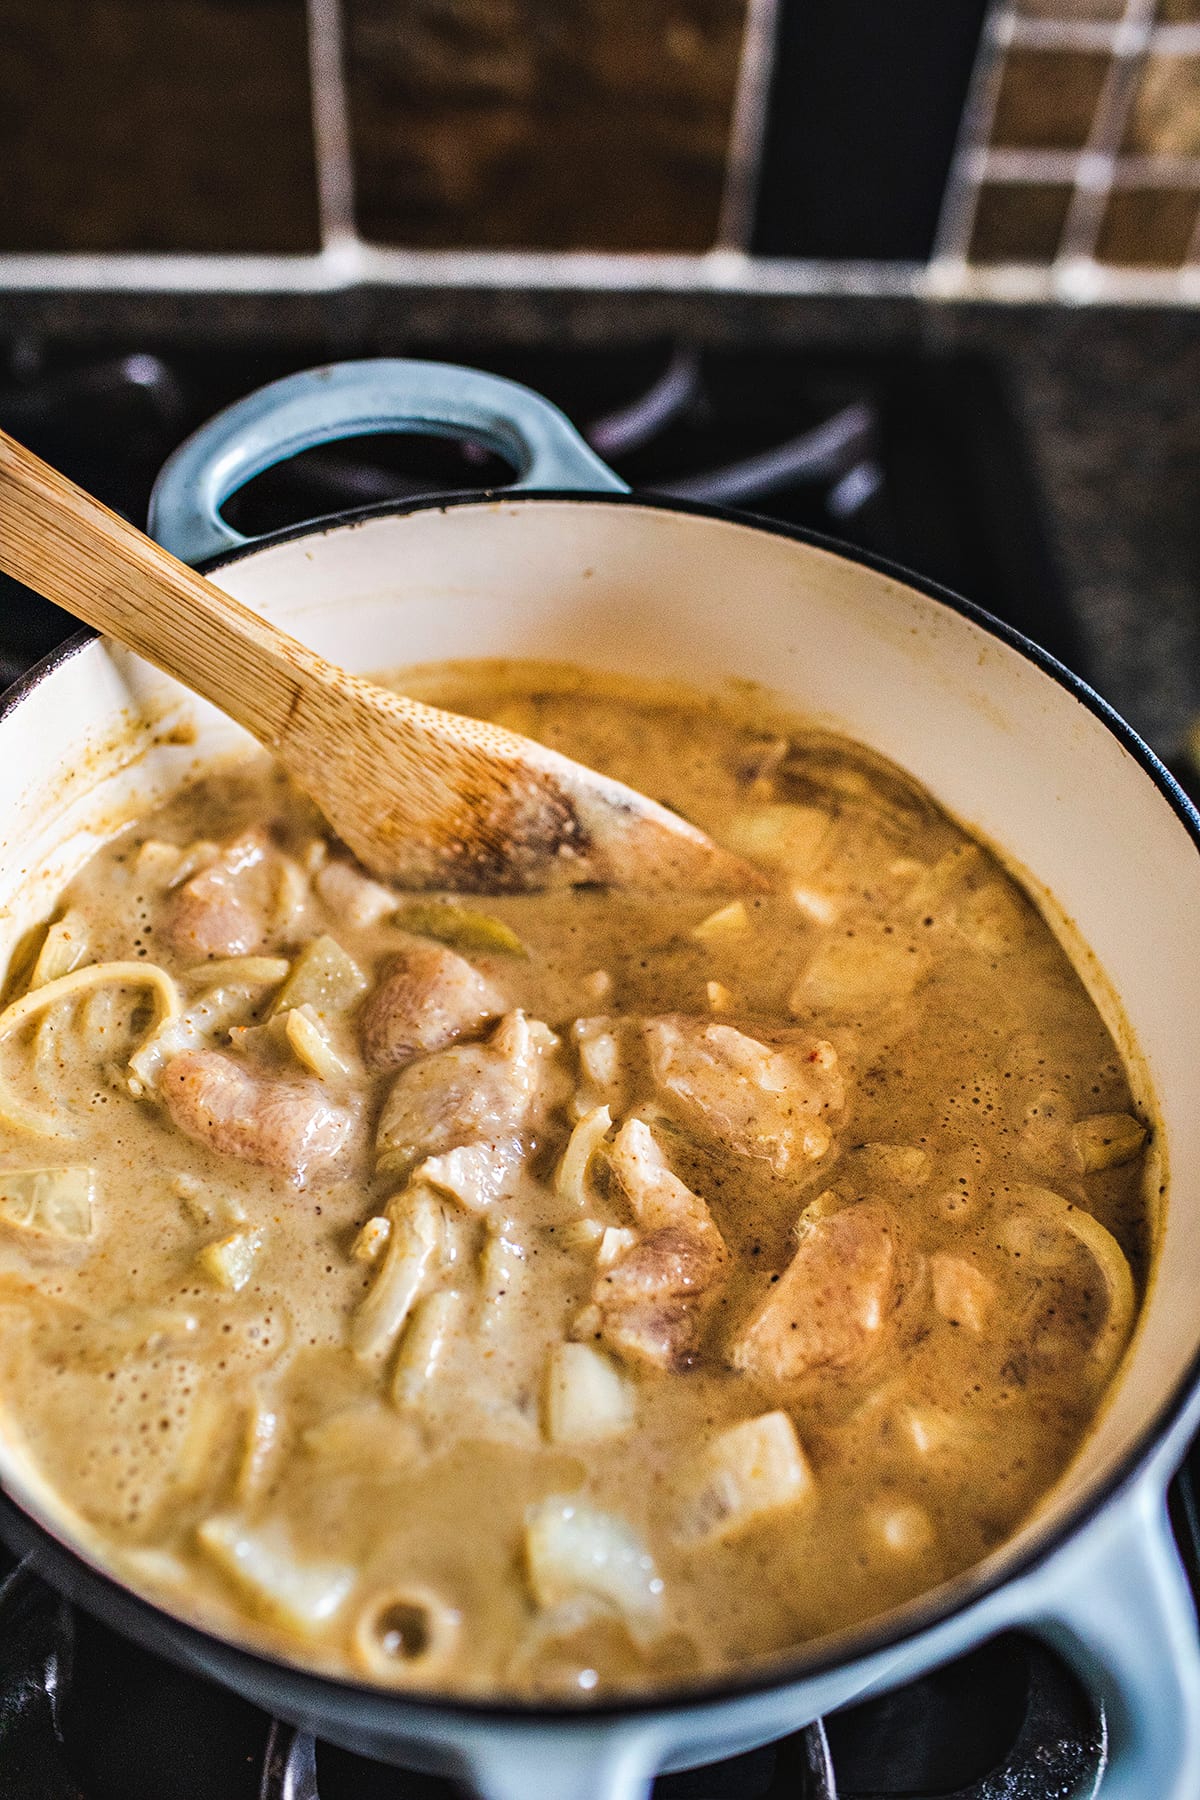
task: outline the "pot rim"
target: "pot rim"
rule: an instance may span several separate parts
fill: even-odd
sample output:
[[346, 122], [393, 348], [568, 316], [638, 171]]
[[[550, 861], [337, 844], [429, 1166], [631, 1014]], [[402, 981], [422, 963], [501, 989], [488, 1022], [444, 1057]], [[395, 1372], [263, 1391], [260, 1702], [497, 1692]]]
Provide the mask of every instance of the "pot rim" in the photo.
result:
[[[286, 1681], [296, 1691], [339, 1695], [340, 1700], [468, 1723], [585, 1725], [668, 1713], [680, 1715], [817, 1680], [915, 1641], [1045, 1566], [1103, 1512], [1140, 1483], [1162, 1442], [1180, 1426], [1190, 1405], [1200, 1400], [1200, 1349], [1104, 1481], [1073, 1504], [1061, 1520], [1014, 1560], [995, 1570], [985, 1562], [862, 1625], [723, 1677], [605, 1700], [496, 1701], [359, 1682], [285, 1660], [209, 1630], [143, 1596], [86, 1556], [11, 1498], [0, 1477], [0, 1511], [17, 1521], [17, 1535], [46, 1538], [102, 1591], [118, 1613], [129, 1612], [153, 1634], [167, 1620], [172, 1636], [193, 1640], [275, 1683]], [[900, 582], [959, 614], [1022, 655], [1090, 711], [1134, 759], [1178, 817], [1200, 855], [1200, 812], [1158, 756], [1121, 715], [1084, 680], [1026, 635], [951, 589], [888, 559], [827, 535], [738, 509], [632, 491], [500, 488], [371, 503], [288, 526], [201, 561], [196, 567], [206, 575], [285, 543], [387, 518], [470, 506], [539, 503], [636, 507], [713, 520], [793, 540]], [[100, 635], [86, 626], [57, 646], [0, 695], [0, 726], [54, 673]]]

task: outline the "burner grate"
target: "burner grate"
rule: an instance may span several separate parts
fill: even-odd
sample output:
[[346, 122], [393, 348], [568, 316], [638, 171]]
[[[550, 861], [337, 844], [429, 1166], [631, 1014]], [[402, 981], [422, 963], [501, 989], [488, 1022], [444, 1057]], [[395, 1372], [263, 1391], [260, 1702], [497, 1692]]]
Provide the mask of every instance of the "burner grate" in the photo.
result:
[[[838, 537], [947, 584], [1013, 623], [1079, 669], [1082, 646], [1040, 522], [1038, 497], [1004, 393], [990, 364], [959, 355], [720, 352], [650, 346], [641, 349], [511, 353], [492, 358], [471, 350], [465, 357], [539, 389], [582, 423], [592, 443], [634, 487], [675, 497], [750, 508], [766, 516]], [[323, 360], [320, 347], [286, 360], [206, 351], [172, 352], [169, 360], [140, 345], [71, 356], [23, 345], [0, 371], [0, 424], [127, 516], [141, 523], [156, 470], [185, 435], [231, 400], [271, 379]], [[510, 477], [505, 465], [467, 442], [373, 436], [312, 450], [256, 478], [227, 503], [229, 522], [252, 534], [349, 508], [446, 491], [486, 488]], [[75, 628], [67, 616], [0, 578], [0, 682], [9, 679]], [[433, 353], [462, 361], [461, 347]]]
[[[236, 1800], [455, 1800], [462, 1790], [440, 1778], [387, 1767], [325, 1744], [264, 1714], [225, 1690], [122, 1639], [63, 1601], [25, 1563], [0, 1586], [0, 1786], [5, 1800]], [[653, 1800], [1092, 1800], [1104, 1766], [1104, 1724], [1058, 1659], [1031, 1638], [1008, 1633], [955, 1664], [757, 1750], [707, 1767], [659, 1777]]]

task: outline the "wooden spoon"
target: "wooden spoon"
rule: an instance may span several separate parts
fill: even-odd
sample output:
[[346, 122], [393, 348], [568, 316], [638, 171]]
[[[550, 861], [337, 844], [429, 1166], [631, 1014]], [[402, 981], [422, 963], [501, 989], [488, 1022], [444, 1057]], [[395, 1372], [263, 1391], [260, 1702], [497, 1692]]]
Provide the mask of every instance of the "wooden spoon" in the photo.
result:
[[8, 436], [0, 432], [0, 569], [124, 644], [222, 709], [263, 744], [319, 806], [339, 836], [374, 875], [402, 885], [477, 892], [534, 891], [553, 885], [595, 883], [704, 892], [762, 889], [764, 877], [666, 808], [513, 732], [415, 702], [348, 673], [273, 626], [185, 565]]

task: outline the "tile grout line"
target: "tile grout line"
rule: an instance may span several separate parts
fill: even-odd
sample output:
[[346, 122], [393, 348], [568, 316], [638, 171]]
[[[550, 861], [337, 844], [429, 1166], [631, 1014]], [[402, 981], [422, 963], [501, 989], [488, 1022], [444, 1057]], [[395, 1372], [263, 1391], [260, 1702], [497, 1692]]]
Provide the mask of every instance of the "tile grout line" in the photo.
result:
[[[1034, 18], [1014, 13], [1007, 41], [1010, 48], [1058, 51], [1103, 51], [1119, 54], [1123, 35], [1128, 29], [1126, 17], [1107, 21], [1089, 21], [1058, 18]], [[1200, 54], [1200, 23], [1163, 24], [1151, 19], [1149, 23], [1150, 47], [1156, 52], [1170, 57]]]
[[930, 265], [767, 258], [713, 250], [703, 254], [384, 249], [353, 242], [342, 255], [130, 252], [0, 252], [0, 296], [85, 295], [139, 303], [149, 294], [266, 296], [275, 305], [290, 296], [338, 297], [363, 285], [396, 291], [485, 295], [565, 292], [595, 296], [661, 293], [698, 299], [726, 293], [773, 300], [811, 296], [900, 296], [939, 303], [987, 299], [1002, 303], [1044, 302], [1064, 298], [1128, 306], [1200, 304], [1200, 269], [1091, 267], [1091, 282], [1068, 290], [1059, 271], [1041, 262], [957, 266], [952, 284]]
[[719, 251], [749, 252], [755, 221], [766, 135], [768, 108], [777, 50], [779, 0], [748, 0], [727, 144], [725, 172], [715, 247]]
[[1200, 208], [1198, 208], [1196, 220], [1183, 260], [1182, 267], [1194, 269], [1200, 262]]
[[[971, 171], [976, 182], [1035, 186], [1076, 184], [1089, 153], [1081, 150], [1057, 151], [1011, 147], [988, 148], [971, 152]], [[1200, 188], [1200, 156], [1121, 152], [1113, 159], [1112, 186], [1117, 189], [1135, 186], [1167, 188]]]
[[954, 284], [957, 272], [965, 268], [980, 195], [980, 177], [975, 161], [981, 149], [986, 149], [996, 109], [1006, 54], [1014, 28], [1013, 0], [992, 0], [980, 37], [939, 216], [930, 263], [936, 280]]
[[1126, 10], [1113, 37], [1112, 62], [1094, 112], [1088, 140], [1079, 159], [1076, 182], [1055, 261], [1068, 286], [1076, 279], [1083, 280], [1096, 263], [1096, 251], [1109, 197], [1116, 183], [1116, 168], [1132, 102], [1153, 29], [1155, 0], [1127, 0]]
[[359, 245], [355, 217], [355, 176], [344, 55], [344, 23], [341, 0], [306, 0], [313, 132], [317, 172], [318, 200], [322, 251], [335, 253]]
[[1013, 48], [1044, 49], [1063, 52], [1096, 50], [1109, 51], [1113, 49], [1122, 25], [1122, 20], [1098, 21], [1031, 17], [1013, 13], [1008, 43]]

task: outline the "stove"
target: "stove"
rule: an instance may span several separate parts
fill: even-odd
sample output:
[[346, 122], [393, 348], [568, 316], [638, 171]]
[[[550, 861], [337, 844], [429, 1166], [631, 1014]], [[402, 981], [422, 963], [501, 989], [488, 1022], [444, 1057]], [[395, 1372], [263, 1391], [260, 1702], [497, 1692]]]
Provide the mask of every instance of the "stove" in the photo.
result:
[[[640, 349], [487, 354], [448, 345], [429, 354], [473, 363], [530, 384], [564, 408], [598, 450], [636, 489], [738, 507], [843, 539], [934, 578], [1002, 616], [1083, 672], [1080, 637], [1055, 569], [1037, 494], [1005, 394], [991, 365], [972, 356], [723, 354], [654, 344]], [[21, 343], [0, 356], [0, 425], [128, 517], [142, 525], [153, 478], [171, 448], [215, 411], [258, 385], [320, 360], [322, 352], [277, 359], [242, 354], [121, 347], [85, 356]], [[351, 507], [501, 483], [511, 471], [477, 446], [426, 437], [363, 437], [306, 453], [250, 482], [224, 509], [232, 525], [252, 535]], [[75, 628], [61, 612], [0, 576], [0, 678], [10, 678]]]
[[[564, 407], [599, 452], [637, 489], [742, 508], [840, 538], [942, 582], [1008, 620], [1086, 676], [1078, 626], [1063, 590], [1021, 438], [1001, 382], [988, 362], [961, 355], [702, 353], [686, 345], [496, 354], [459, 344], [428, 352], [525, 381]], [[2, 1800], [404, 1800], [451, 1800], [451, 1783], [372, 1764], [274, 1722], [239, 1698], [126, 1642], [60, 1599], [28, 1563], [16, 1567], [0, 1553], [0, 1790]], [[1104, 1716], [1057, 1657], [1031, 1636], [1009, 1632], [924, 1678], [740, 1758], [656, 1781], [656, 1800], [1085, 1800], [1095, 1793], [1106, 1761]], [[323, 360], [322, 348], [287, 358], [116, 343], [84, 352], [25, 341], [0, 351], [0, 425], [141, 525], [155, 472], [172, 448], [211, 413], [263, 382]], [[309, 452], [251, 482], [224, 509], [235, 527], [253, 535], [360, 505], [499, 484], [511, 472], [473, 443], [372, 436]], [[72, 619], [0, 576], [0, 686], [13, 679], [75, 628]], [[1195, 1591], [1200, 1595], [1200, 1456], [1172, 1489], [1172, 1516]]]

